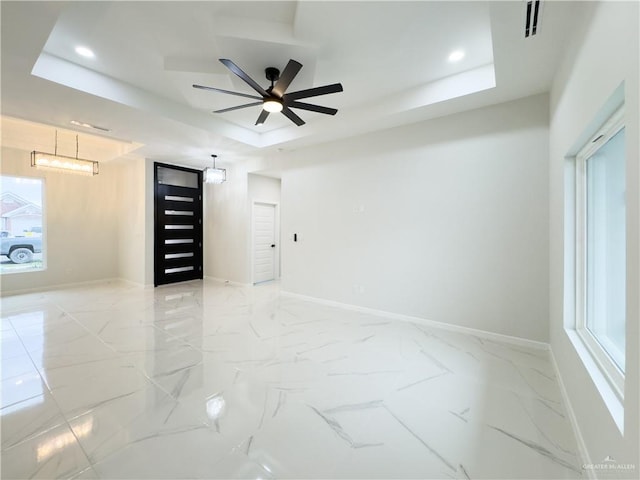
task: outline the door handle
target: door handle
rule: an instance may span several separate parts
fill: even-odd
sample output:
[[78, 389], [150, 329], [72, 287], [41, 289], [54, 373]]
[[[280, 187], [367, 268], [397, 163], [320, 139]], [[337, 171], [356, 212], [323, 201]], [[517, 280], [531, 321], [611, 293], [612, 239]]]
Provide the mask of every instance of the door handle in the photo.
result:
[[271, 244], [271, 247], [274, 248], [275, 248], [276, 245], [275, 244]]

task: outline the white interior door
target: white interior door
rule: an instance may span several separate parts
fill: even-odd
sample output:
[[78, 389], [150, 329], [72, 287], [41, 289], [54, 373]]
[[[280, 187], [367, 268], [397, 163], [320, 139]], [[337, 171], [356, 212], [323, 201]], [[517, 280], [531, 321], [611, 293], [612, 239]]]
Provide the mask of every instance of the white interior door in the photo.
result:
[[253, 210], [253, 283], [259, 283], [275, 279], [276, 254], [276, 207], [274, 204], [254, 203]]

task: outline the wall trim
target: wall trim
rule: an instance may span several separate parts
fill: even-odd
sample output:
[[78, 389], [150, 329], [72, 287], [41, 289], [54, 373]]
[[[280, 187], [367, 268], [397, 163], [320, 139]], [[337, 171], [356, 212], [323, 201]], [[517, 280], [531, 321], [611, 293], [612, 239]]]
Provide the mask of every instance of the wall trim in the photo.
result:
[[[583, 465], [588, 465], [592, 464], [586, 445], [585, 441], [582, 435], [578, 421], [574, 411], [558, 365], [552, 348], [549, 347], [550, 358], [559, 386], [564, 405], [570, 421], [575, 437], [579, 455]], [[597, 479], [594, 469], [584, 469], [582, 470], [588, 479], [593, 480]]]
[[16, 295], [35, 293], [40, 293], [50, 291], [62, 290], [63, 289], [80, 287], [84, 286], [95, 285], [103, 283], [121, 283], [119, 282], [128, 283], [124, 280], [113, 276], [112, 278], [108, 278], [93, 280], [51, 285], [47, 285], [31, 288], [5, 291], [0, 288], [0, 298]]
[[253, 285], [249, 283], [243, 283], [229, 280], [216, 277], [207, 276], [203, 277], [207, 280], [214, 281], [214, 282], [226, 284], [234, 286], [245, 287], [249, 287]]
[[540, 350], [549, 350], [550, 346], [548, 343], [536, 341], [519, 337], [511, 336], [488, 331], [450, 324], [431, 320], [420, 317], [413, 316], [391, 312], [365, 307], [299, 294], [292, 292], [281, 290], [281, 295], [326, 305], [392, 319], [411, 322], [445, 330], [473, 335], [479, 337]]
[[[119, 283], [133, 287], [144, 289], [152, 289], [156, 287], [152, 284], [145, 284], [117, 277], [61, 284], [49, 285], [31, 288], [5, 291], [0, 288], [0, 298], [9, 296], [60, 290], [100, 284], [105, 283]], [[248, 287], [253, 285], [246, 283], [242, 283], [214, 277], [206, 276], [204, 278], [215, 282], [237, 286]]]
[[122, 278], [118, 278], [117, 280], [125, 284], [130, 286], [135, 287], [146, 289], [154, 288], [156, 287], [152, 284], [145, 284], [140, 282], [136, 282], [128, 279]]

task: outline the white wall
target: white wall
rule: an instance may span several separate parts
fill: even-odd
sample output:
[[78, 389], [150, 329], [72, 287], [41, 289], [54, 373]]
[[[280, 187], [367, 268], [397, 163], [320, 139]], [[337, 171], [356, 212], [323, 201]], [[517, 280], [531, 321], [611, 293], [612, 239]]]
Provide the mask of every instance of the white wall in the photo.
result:
[[118, 277], [118, 190], [116, 186], [118, 181], [117, 166], [109, 163], [101, 163], [99, 174], [91, 178], [37, 170], [30, 166], [30, 152], [2, 147], [2, 174], [44, 178], [45, 182], [46, 262], [47, 268], [43, 271], [2, 275], [2, 294], [21, 290], [45, 288], [63, 284], [91, 281]]
[[246, 164], [239, 161], [230, 166], [218, 165], [227, 169], [227, 181], [221, 184], [204, 184], [204, 226], [203, 231], [204, 239], [203, 250], [205, 276], [246, 284], [250, 283], [250, 203], [248, 197], [248, 174]]
[[[147, 268], [150, 265], [153, 274], [153, 191], [149, 197], [147, 179], [149, 172], [152, 180], [153, 171], [147, 172], [147, 165], [153, 163], [142, 158], [131, 157], [117, 161], [118, 173], [117, 187], [119, 219], [118, 238], [118, 276], [123, 279], [141, 285], [153, 285], [153, 275], [148, 279]], [[151, 252], [150, 259], [147, 253]], [[150, 213], [148, 206], [151, 205]]]
[[280, 179], [269, 177], [249, 172], [264, 167], [263, 159], [237, 157], [230, 165], [218, 165], [227, 169], [227, 181], [222, 184], [204, 184], [204, 266], [205, 276], [250, 285], [252, 277], [251, 266], [251, 213], [253, 200], [259, 200], [280, 203]]
[[250, 202], [261, 201], [279, 204], [281, 196], [281, 179], [270, 177], [257, 174], [249, 173], [248, 184], [248, 193]]
[[[540, 341], [548, 340], [548, 96], [543, 95], [284, 154], [281, 161], [294, 168], [282, 172], [282, 287], [286, 291]], [[298, 233], [300, 242], [292, 242], [293, 233]]]
[[[579, 44], [565, 60], [563, 69], [556, 77], [551, 94], [550, 147], [550, 328], [551, 345], [576, 418], [587, 453], [593, 463], [601, 463], [606, 456], [611, 456], [619, 463], [635, 464], [637, 470], [629, 472], [617, 472], [617, 478], [637, 478], [640, 469], [639, 446], [639, 410], [640, 360], [639, 356], [640, 246], [638, 227], [640, 218], [639, 119], [639, 42], [638, 33], [639, 10], [637, 2], [604, 2], [598, 4]], [[570, 250], [564, 251], [565, 228], [571, 229], [570, 215], [564, 215], [564, 160], [591, 125], [592, 121], [614, 91], [623, 82], [626, 97], [627, 217], [627, 314], [626, 375], [624, 401], [624, 435], [619, 432], [605, 404], [568, 337], [563, 325], [573, 323], [573, 292], [568, 283], [565, 289], [565, 275], [570, 279], [573, 265]]]

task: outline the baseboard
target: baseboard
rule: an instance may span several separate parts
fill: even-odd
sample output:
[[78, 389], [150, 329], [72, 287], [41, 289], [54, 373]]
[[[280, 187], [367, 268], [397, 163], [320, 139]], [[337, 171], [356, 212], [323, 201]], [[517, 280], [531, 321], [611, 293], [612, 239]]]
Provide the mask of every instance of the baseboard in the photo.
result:
[[317, 303], [381, 317], [421, 324], [427, 326], [455, 332], [468, 334], [483, 338], [541, 350], [549, 350], [549, 344], [524, 338], [506, 335], [468, 327], [461, 326], [430, 320], [424, 318], [391, 312], [334, 301], [280, 290], [281, 295]]
[[136, 282], [123, 278], [116, 279], [124, 284], [134, 287], [146, 289], [154, 288], [154, 284], [147, 284]]
[[[549, 348], [551, 362], [559, 385], [565, 409], [569, 417], [570, 423], [575, 436], [579, 455], [583, 465], [589, 465], [592, 463], [576, 417], [559, 368], [556, 361], [552, 347]], [[584, 469], [583, 471], [590, 480], [596, 480], [595, 469]]]
[[52, 285], [48, 285], [32, 288], [12, 290], [8, 291], [0, 290], [0, 297], [36, 293], [40, 293], [78, 287], [95, 285], [105, 283], [125, 283], [124, 279], [116, 278], [108, 278], [104, 279], [92, 280], [86, 281]]
[[[137, 288], [150, 289], [154, 288], [154, 284], [145, 284], [136, 282], [122, 278], [106, 278], [103, 279], [52, 285], [43, 286], [31, 288], [5, 291], [0, 288], [0, 298], [9, 296], [43, 292], [94, 285], [105, 283], [120, 283]], [[236, 286], [247, 287], [251, 285], [208, 276], [205, 279], [221, 283]]]
[[215, 282], [233, 286], [246, 287], [252, 286], [250, 285], [252, 284], [232, 281], [216, 277], [206, 276], [204, 278], [207, 280], [213, 281]]

